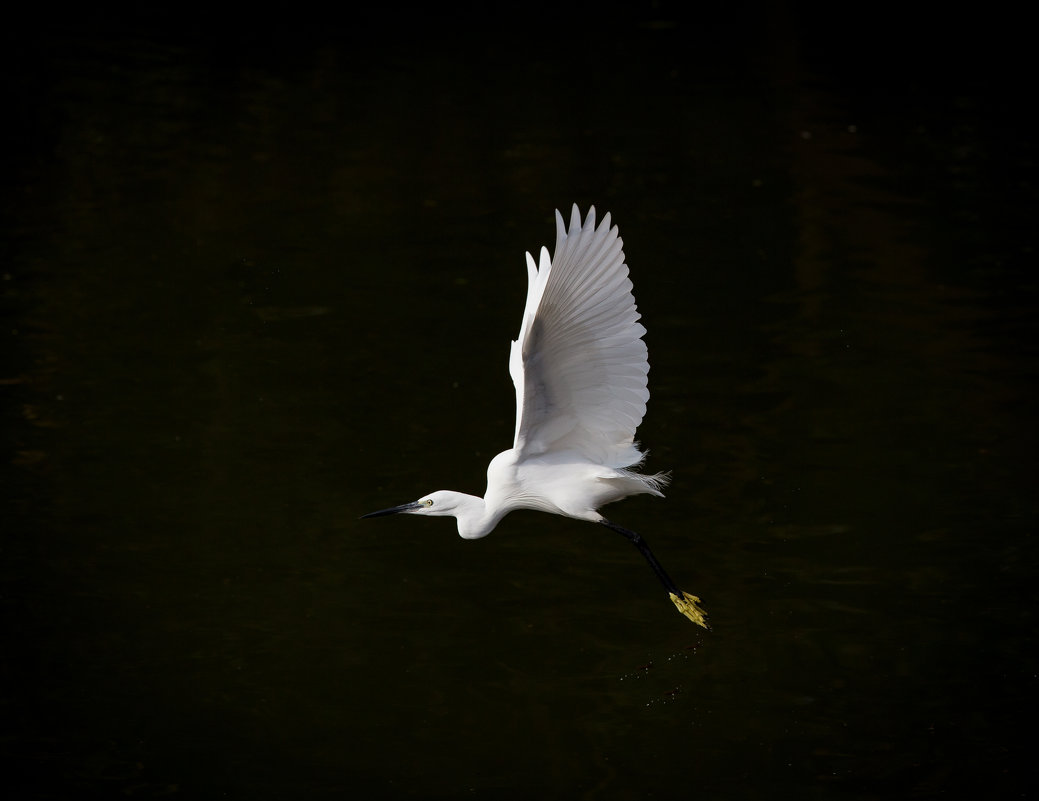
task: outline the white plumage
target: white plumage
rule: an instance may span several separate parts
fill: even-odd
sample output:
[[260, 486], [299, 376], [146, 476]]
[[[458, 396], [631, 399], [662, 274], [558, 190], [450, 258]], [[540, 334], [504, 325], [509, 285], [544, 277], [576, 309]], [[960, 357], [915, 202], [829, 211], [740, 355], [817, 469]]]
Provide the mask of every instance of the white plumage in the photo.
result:
[[511, 347], [509, 367], [516, 392], [516, 427], [513, 447], [495, 456], [488, 467], [485, 497], [440, 490], [407, 504], [364, 516], [371, 517], [400, 513], [456, 517], [459, 534], [468, 540], [486, 536], [506, 514], [517, 509], [535, 509], [602, 524], [623, 534], [639, 548], [666, 587], [679, 610], [695, 622], [707, 626], [697, 598], [679, 591], [640, 536], [605, 519], [597, 510], [604, 505], [641, 492], [662, 497], [663, 475], [644, 475], [634, 470], [644, 458], [633, 437], [646, 412], [648, 356], [619, 233], [608, 212], [597, 228], [593, 206], [582, 224], [575, 204], [568, 229], [560, 212], [556, 211], [556, 241], [552, 257], [543, 246], [538, 264], [527, 252], [528, 292], [519, 334]]
[[643, 458], [633, 444], [634, 432], [646, 413], [648, 361], [647, 348], [641, 338], [646, 332], [636, 308], [618, 229], [611, 226], [609, 213], [596, 229], [594, 207], [590, 210], [583, 227], [575, 205], [568, 233], [561, 215], [556, 211], [557, 238], [553, 257], [542, 247], [539, 268], [530, 253], [526, 254], [529, 288], [519, 336], [511, 347], [510, 370], [517, 392], [517, 421], [514, 447], [526, 456], [570, 448], [599, 463], [615, 467], [629, 467]]

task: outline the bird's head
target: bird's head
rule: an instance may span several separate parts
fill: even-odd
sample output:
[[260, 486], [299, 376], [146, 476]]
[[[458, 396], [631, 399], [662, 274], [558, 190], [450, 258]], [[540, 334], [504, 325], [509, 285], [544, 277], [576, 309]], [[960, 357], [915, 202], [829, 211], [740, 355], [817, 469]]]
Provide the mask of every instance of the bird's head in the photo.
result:
[[484, 499], [453, 491], [437, 491], [422, 497], [417, 501], [363, 515], [362, 519], [403, 513], [427, 516], [452, 516], [456, 517], [459, 535], [467, 539], [483, 537], [493, 529], [501, 515], [488, 515]]
[[444, 516], [455, 515], [464, 497], [468, 497], [452, 491], [437, 491], [421, 497], [419, 500], [386, 509], [363, 515], [362, 519], [403, 513], [430, 516]]

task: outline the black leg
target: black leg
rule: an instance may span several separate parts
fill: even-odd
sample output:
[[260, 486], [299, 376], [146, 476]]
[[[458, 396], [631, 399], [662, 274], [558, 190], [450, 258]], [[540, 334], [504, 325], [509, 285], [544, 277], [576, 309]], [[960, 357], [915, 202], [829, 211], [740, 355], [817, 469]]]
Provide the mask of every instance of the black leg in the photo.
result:
[[608, 528], [621, 534], [634, 544], [643, 555], [665, 587], [669, 592], [681, 596], [681, 592], [671, 579], [655, 557], [647, 543], [639, 534], [615, 524], [604, 518], [601, 522]]
[[613, 523], [604, 518], [600, 522], [608, 528], [621, 534], [637, 547], [668, 591], [673, 602], [680, 612], [694, 622], [710, 630], [706, 620], [706, 615], [699, 606], [699, 598], [680, 591], [658, 561], [643, 537], [637, 533]]

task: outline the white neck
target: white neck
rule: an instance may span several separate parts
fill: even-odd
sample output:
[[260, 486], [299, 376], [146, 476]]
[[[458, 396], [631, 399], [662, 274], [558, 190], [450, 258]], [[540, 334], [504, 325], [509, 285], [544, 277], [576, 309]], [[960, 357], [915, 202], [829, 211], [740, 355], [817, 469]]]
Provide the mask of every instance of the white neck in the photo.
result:
[[494, 514], [488, 507], [483, 498], [462, 493], [452, 493], [455, 505], [449, 513], [456, 517], [459, 535], [466, 539], [475, 539], [483, 537], [490, 533], [504, 514]]

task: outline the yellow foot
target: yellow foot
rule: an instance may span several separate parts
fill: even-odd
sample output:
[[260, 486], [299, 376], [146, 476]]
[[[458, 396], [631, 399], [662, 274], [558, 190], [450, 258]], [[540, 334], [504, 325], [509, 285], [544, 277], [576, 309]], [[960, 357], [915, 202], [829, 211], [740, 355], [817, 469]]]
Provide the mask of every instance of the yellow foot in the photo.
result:
[[681, 599], [673, 593], [669, 593], [671, 599], [679, 612], [695, 623], [710, 631], [710, 626], [708, 625], [705, 611], [699, 606], [700, 600], [698, 597], [683, 592]]

